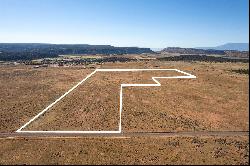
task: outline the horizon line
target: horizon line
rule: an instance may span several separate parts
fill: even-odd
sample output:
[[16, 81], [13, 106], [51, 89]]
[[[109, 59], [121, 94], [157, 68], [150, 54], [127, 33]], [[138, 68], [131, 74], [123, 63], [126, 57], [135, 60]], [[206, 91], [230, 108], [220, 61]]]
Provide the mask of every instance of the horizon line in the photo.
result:
[[249, 44], [249, 42], [229, 42], [223, 43], [219, 45], [209, 46], [194, 46], [190, 47], [178, 46], [171, 46], [159, 47], [155, 47], [139, 46], [121, 46], [109, 44], [96, 44], [80, 43], [58, 43], [42, 42], [0, 42], [0, 44], [42, 44], [59, 45], [81, 45], [98, 46], [104, 46], [121, 47], [132, 47], [143, 48], [158, 49], [162, 49], [170, 47], [189, 48], [197, 48], [195, 49], [210, 47], [215, 47], [227, 44]]

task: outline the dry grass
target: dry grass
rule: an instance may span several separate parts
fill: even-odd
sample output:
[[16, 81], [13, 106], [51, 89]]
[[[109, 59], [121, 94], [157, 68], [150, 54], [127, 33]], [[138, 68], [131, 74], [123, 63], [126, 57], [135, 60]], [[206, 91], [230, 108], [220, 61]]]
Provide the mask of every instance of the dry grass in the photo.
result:
[[[248, 75], [233, 72], [231, 70], [248, 69], [248, 64], [236, 63], [202, 63], [166, 62], [150, 61], [152, 62], [108, 63], [104, 64], [101, 68], [175, 68], [189, 72], [197, 76], [195, 80], [160, 80], [162, 87], [149, 87], [125, 88], [124, 93], [123, 130], [127, 132], [140, 131], [209, 131], [213, 130], [220, 131], [228, 130], [233, 131], [248, 131], [249, 117], [249, 79]], [[142, 137], [120, 138], [30, 138], [0, 139], [0, 164], [248, 164], [249, 156], [249, 140], [247, 136], [237, 137], [206, 137]], [[92, 71], [77, 67], [63, 68], [43, 68], [35, 69], [24, 66], [9, 67], [0, 66], [0, 85], [1, 89], [0, 102], [0, 132], [11, 132], [17, 129]], [[126, 74], [121, 77], [114, 74], [112, 78], [107, 75], [95, 75], [86, 86], [82, 86], [75, 92], [70, 95], [56, 107], [33, 124], [33, 128], [48, 129], [101, 129], [117, 129], [117, 117], [119, 102], [114, 102], [119, 95], [117, 85], [122, 81], [145, 81], [152, 82], [144, 75], [133, 76], [134, 80]], [[64, 110], [59, 108], [70, 108], [74, 104], [73, 108]], [[112, 85], [108, 90], [106, 85]], [[100, 93], [97, 97], [92, 94]], [[102, 85], [102, 86], [94, 87], [93, 85]]]
[[119, 103], [120, 83], [156, 83], [150, 78], [153, 76], [166, 76], [181, 75], [174, 71], [172, 72], [160, 72], [156, 74], [152, 72], [98, 72], [92, 77], [84, 83], [77, 88], [73, 93], [67, 96], [57, 104], [48, 112], [41, 118], [30, 125], [26, 130], [118, 130], [119, 118]]
[[[229, 63], [219, 64], [195, 63], [191, 65], [186, 63], [171, 63], [157, 62], [158, 68], [176, 68], [190, 72], [196, 75], [198, 79], [160, 79], [162, 87], [127, 87], [124, 89], [123, 102], [122, 127], [124, 132], [148, 132], [155, 131], [159, 132], [178, 131], [249, 131], [248, 97], [248, 76], [230, 72], [234, 68], [246, 67], [245, 64], [233, 64]], [[121, 83], [154, 83], [151, 78], [153, 76], [168, 76], [181, 75], [176, 72], [153, 72], [118, 72], [112, 73], [108, 72], [102, 73], [97, 73], [73, 92], [62, 100], [47, 113], [29, 126], [26, 130], [118, 130], [119, 118], [119, 90]], [[119, 64], [119, 68], [152, 68], [156, 65], [152, 63], [127, 63]], [[114, 64], [108, 64], [103, 68], [115, 68]]]
[[248, 164], [249, 154], [249, 142], [247, 137], [170, 137], [133, 137], [131, 138], [65, 138], [29, 139], [25, 138], [15, 139], [0, 139], [0, 164], [112, 164], [162, 164], [211, 164], [209, 165], [218, 164]]
[[8, 67], [4, 66], [0, 66], [0, 85], [1, 89], [0, 102], [0, 132], [16, 131], [20, 127], [30, 119], [52, 102], [59, 97], [64, 93], [71, 87], [81, 80], [84, 76], [91, 72], [90, 70], [83, 70], [80, 68], [47, 68], [33, 69], [32, 67], [22, 66]]

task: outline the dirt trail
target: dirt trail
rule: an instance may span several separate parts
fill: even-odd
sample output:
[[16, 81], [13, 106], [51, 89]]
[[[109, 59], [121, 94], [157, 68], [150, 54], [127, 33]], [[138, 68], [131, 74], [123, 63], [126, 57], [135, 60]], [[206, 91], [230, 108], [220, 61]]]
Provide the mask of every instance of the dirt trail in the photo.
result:
[[0, 133], [0, 138], [21, 138], [25, 137], [34, 138], [45, 138], [49, 137], [52, 138], [71, 137], [112, 137], [117, 138], [136, 137], [147, 137], [151, 136], [164, 137], [174, 137], [189, 136], [193, 137], [200, 136], [249, 136], [249, 131], [204, 131], [200, 132], [201, 131], [197, 132], [129, 132], [117, 134], [85, 134], [65, 133]]

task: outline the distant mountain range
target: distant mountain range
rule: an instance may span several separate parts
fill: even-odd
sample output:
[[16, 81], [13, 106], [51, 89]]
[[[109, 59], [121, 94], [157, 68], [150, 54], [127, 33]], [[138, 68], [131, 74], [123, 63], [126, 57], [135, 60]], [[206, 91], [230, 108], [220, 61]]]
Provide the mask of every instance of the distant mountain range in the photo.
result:
[[164, 54], [167, 53], [187, 54], [196, 54], [201, 55], [199, 54], [210, 55], [219, 55], [229, 57], [245, 58], [249, 58], [249, 56], [248, 43], [230, 43], [215, 47], [207, 47], [189, 48], [173, 47], [169, 47], [165, 48], [161, 51], [160, 52]]
[[190, 48], [173, 47], [166, 47], [168, 48], [164, 48], [161, 52], [162, 53], [171, 53], [186, 54], [212, 54], [225, 55], [225, 51], [221, 50], [207, 49], [209, 50], [204, 49]]
[[157, 51], [155, 52], [160, 51], [161, 51], [165, 48], [149, 48], [153, 51]]
[[207, 49], [220, 50], [229, 50], [244, 51], [249, 51], [249, 43], [228, 43], [214, 47], [195, 47], [198, 49], [202, 49], [209, 50]]
[[120, 54], [118, 55], [127, 54], [135, 54], [150, 53], [154, 53], [150, 48], [128, 47], [116, 47], [109, 45], [99, 45], [77, 44], [56, 44], [36, 43], [0, 43], [0, 61], [17, 60], [27, 60], [43, 58], [56, 57], [60, 55], [71, 54], [104, 54], [108, 55], [113, 54]]

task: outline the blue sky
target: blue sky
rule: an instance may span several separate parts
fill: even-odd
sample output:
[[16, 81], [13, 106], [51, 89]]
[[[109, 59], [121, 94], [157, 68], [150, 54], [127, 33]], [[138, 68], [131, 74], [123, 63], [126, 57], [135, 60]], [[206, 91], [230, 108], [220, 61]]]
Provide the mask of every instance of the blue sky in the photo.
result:
[[249, 1], [247, 0], [0, 0], [0, 42], [7, 42], [60, 43], [104, 44], [108, 44], [116, 46], [134, 46], [156, 48], [161, 48], [169, 46], [191, 47], [208, 46], [214, 46], [230, 42], [248, 42], [249, 37]]

